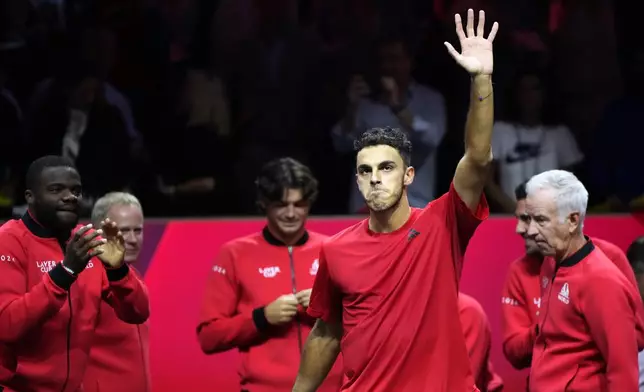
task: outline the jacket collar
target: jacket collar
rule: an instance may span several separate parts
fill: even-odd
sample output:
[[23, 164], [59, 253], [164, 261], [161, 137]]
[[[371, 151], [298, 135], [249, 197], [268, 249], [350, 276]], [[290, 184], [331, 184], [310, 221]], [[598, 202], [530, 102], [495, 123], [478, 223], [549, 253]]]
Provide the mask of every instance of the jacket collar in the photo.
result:
[[[263, 238], [270, 244], [277, 246], [288, 246], [284, 242], [275, 237], [270, 231], [266, 225], [262, 231]], [[293, 246], [300, 246], [305, 244], [309, 240], [309, 236], [308, 231], [305, 230], [303, 234]]]
[[55, 231], [45, 227], [41, 224], [33, 217], [29, 211], [26, 211], [21, 218], [22, 221], [30, 232], [36, 236], [42, 238], [50, 238], [67, 241], [71, 235], [71, 231], [64, 233], [56, 233]]
[[570, 267], [574, 266], [580, 262], [588, 256], [595, 248], [595, 246], [589, 237], [585, 236], [587, 241], [585, 245], [581, 247], [578, 251], [566, 258], [560, 261], [559, 264], [560, 267]]

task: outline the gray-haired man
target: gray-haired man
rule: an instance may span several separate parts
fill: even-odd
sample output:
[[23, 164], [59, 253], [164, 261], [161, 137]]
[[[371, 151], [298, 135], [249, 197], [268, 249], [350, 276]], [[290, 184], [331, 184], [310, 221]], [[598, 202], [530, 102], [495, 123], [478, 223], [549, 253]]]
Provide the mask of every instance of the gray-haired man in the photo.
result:
[[[111, 391], [130, 392], [151, 392], [149, 366], [148, 324], [135, 325], [127, 324], [119, 320], [110, 306], [102, 306], [97, 324], [94, 341], [90, 354], [90, 358], [83, 384], [85, 392]], [[120, 192], [109, 193], [97, 200], [92, 211], [92, 222], [100, 222], [106, 218], [116, 223], [124, 238], [126, 251], [125, 260], [132, 268], [139, 256], [143, 241], [144, 216], [139, 200], [132, 194]]]

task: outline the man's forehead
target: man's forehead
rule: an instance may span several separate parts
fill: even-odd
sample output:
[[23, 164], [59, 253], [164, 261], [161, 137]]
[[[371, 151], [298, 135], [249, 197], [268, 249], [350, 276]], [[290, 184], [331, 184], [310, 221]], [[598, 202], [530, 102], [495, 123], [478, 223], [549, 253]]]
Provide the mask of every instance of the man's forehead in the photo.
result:
[[47, 183], [56, 182], [65, 182], [69, 181], [80, 182], [80, 176], [77, 171], [73, 168], [69, 167], [48, 167], [43, 170], [41, 174], [42, 180]]
[[529, 195], [526, 199], [526, 209], [528, 212], [535, 211], [540, 211], [551, 210], [555, 207], [555, 202], [554, 195], [550, 192], [546, 190], [538, 190], [533, 194]]
[[108, 211], [108, 215], [115, 216], [138, 217], [143, 215], [141, 208], [133, 204], [116, 204], [111, 206]]
[[402, 163], [402, 158], [396, 149], [387, 145], [380, 145], [376, 146], [372, 146], [366, 147], [359, 151], [357, 157], [357, 162], [359, 165], [363, 165], [375, 166], [383, 162], [388, 161], [400, 164]]
[[289, 203], [295, 203], [299, 202], [303, 200], [303, 194], [302, 189], [298, 188], [286, 188], [283, 193], [282, 202]]

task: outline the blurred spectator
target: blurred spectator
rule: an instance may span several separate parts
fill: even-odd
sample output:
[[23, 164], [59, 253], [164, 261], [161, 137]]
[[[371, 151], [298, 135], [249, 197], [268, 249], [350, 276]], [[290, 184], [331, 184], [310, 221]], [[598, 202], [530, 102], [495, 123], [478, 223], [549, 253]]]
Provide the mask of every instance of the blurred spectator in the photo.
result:
[[555, 70], [555, 79], [553, 84], [561, 95], [561, 102], [566, 102], [562, 107], [564, 113], [564, 121], [577, 137], [582, 151], [587, 152], [594, 132], [606, 105], [623, 93], [617, 57], [617, 45], [614, 24], [612, 0], [563, 0], [561, 3], [563, 7], [558, 28], [553, 37], [553, 54]]
[[135, 128], [129, 104], [126, 98], [106, 80], [113, 60], [115, 44], [113, 35], [107, 30], [98, 28], [85, 30], [79, 52], [71, 54], [56, 77], [41, 82], [32, 98], [28, 131], [29, 152], [35, 157], [51, 154], [60, 154], [74, 160], [81, 174], [85, 173], [84, 190], [88, 200], [109, 191], [125, 189], [130, 183], [134, 158], [132, 146], [139, 136]]
[[[377, 72], [357, 74], [352, 77], [348, 89], [348, 104], [344, 117], [332, 130], [335, 148], [338, 153], [347, 153], [353, 150], [353, 142], [365, 130], [376, 127], [395, 126], [407, 131], [414, 146], [411, 162], [416, 171], [414, 182], [408, 190], [410, 204], [414, 207], [422, 208], [435, 197], [436, 151], [445, 133], [445, 106], [442, 94], [428, 87], [418, 84], [412, 78], [413, 54], [405, 39], [398, 36], [385, 36], [376, 44]], [[349, 204], [349, 212], [354, 213], [364, 207], [364, 200], [357, 187], [353, 187]]]
[[546, 79], [541, 72], [534, 70], [524, 70], [517, 73], [515, 80], [510, 86], [509, 100], [510, 106], [505, 121], [496, 122], [493, 136], [492, 145], [495, 163], [495, 172], [490, 177], [486, 192], [491, 200], [501, 212], [512, 213], [515, 206], [514, 191], [519, 185], [533, 176], [547, 170], [558, 169], [572, 170], [582, 162], [583, 156], [570, 130], [564, 125], [553, 123], [548, 112], [548, 100], [546, 90]]
[[633, 175], [633, 169], [644, 167], [644, 158], [641, 153], [641, 147], [644, 143], [644, 126], [641, 119], [644, 108], [644, 47], [634, 47], [627, 57], [625, 70], [626, 86], [626, 95], [615, 101], [607, 108], [593, 138], [593, 149], [590, 167], [591, 180], [595, 197], [594, 211], [626, 211], [630, 209], [644, 210], [644, 177], [640, 175]]
[[312, 36], [303, 34], [298, 25], [296, 0], [253, 0], [259, 18], [255, 37], [238, 45], [238, 52], [228, 62], [228, 83], [235, 115], [233, 121], [238, 150], [235, 155], [235, 187], [241, 213], [255, 212], [252, 180], [263, 163], [278, 156], [291, 156], [308, 164], [309, 139], [316, 140], [309, 127], [316, 95], [319, 91], [314, 77], [319, 63], [319, 44]]
[[20, 48], [26, 45], [27, 39], [27, 25], [29, 17], [30, 5], [30, 1], [20, 0], [4, 0], [0, 2], [0, 49], [4, 50]]
[[20, 174], [19, 169], [21, 163], [21, 154], [23, 151], [23, 112], [19, 104], [11, 90], [6, 87], [6, 82], [9, 76], [8, 69], [2, 61], [1, 58], [6, 55], [6, 51], [0, 51], [0, 139], [4, 145], [11, 147], [3, 149], [2, 157], [0, 159], [0, 216], [10, 216], [10, 213], [16, 193], [17, 178]]

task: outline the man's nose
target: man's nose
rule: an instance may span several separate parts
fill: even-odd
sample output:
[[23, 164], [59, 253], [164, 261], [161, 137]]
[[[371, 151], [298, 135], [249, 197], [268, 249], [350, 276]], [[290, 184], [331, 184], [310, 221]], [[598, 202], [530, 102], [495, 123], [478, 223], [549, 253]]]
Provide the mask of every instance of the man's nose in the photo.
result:
[[68, 190], [64, 192], [62, 197], [64, 202], [74, 202], [78, 200], [78, 196], [72, 192]]
[[286, 217], [291, 218], [293, 218], [295, 215], [295, 209], [294, 205], [291, 204], [287, 206], [286, 213]]
[[371, 176], [370, 179], [370, 183], [373, 185], [379, 184], [381, 183], [379, 171], [373, 171]]
[[131, 243], [136, 243], [137, 241], [137, 237], [133, 230], [129, 230], [124, 233], [124, 238], [126, 242]]
[[536, 223], [534, 223], [534, 220], [531, 220], [529, 224], [528, 222], [526, 235], [529, 237], [536, 237], [538, 233], [537, 226], [536, 228]]

